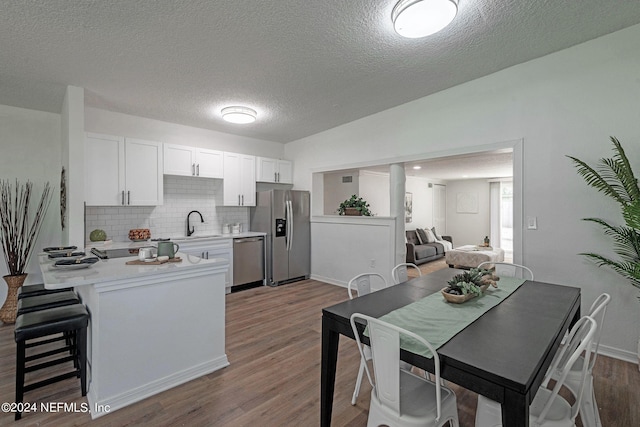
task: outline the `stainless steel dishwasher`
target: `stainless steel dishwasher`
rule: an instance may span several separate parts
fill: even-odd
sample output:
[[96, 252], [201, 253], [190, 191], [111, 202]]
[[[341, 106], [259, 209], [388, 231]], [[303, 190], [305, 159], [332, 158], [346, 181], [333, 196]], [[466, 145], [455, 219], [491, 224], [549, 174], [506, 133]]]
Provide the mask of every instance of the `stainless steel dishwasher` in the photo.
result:
[[264, 281], [265, 276], [264, 247], [264, 236], [258, 236], [256, 237], [234, 238], [233, 241], [233, 286], [237, 286], [256, 282], [260, 281]]

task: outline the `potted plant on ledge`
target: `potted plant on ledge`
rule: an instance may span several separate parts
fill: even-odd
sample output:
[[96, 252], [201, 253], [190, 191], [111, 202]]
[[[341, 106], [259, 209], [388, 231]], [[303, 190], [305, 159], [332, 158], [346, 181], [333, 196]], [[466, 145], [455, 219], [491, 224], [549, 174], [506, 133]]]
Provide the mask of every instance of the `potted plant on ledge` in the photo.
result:
[[39, 203], [31, 219], [31, 198], [33, 190], [33, 183], [29, 181], [25, 184], [19, 184], [16, 179], [15, 187], [3, 179], [0, 183], [0, 237], [4, 257], [9, 274], [2, 277], [8, 285], [7, 297], [0, 311], [0, 320], [5, 323], [15, 323], [17, 307], [17, 291], [23, 284], [27, 276], [26, 269], [51, 198], [49, 182], [45, 184]]
[[370, 205], [364, 200], [360, 197], [355, 196], [357, 195], [352, 195], [351, 198], [346, 200], [339, 205], [338, 212], [339, 215], [356, 216], [373, 216], [369, 208]]

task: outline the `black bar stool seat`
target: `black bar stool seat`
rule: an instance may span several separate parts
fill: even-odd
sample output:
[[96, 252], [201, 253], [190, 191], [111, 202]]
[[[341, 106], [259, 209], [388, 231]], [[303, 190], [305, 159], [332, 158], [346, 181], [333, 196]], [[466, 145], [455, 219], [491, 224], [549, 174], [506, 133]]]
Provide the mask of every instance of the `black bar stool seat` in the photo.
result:
[[[80, 378], [82, 396], [86, 396], [86, 364], [87, 328], [89, 320], [89, 315], [84, 304], [69, 305], [30, 312], [19, 315], [16, 320], [14, 335], [17, 346], [16, 365], [16, 403], [22, 403], [26, 392], [63, 380], [74, 377]], [[25, 386], [25, 373], [51, 367], [66, 362], [73, 362], [74, 369], [59, 375], [42, 380]], [[26, 356], [26, 349], [53, 343], [59, 341], [65, 341], [65, 346], [48, 350]], [[44, 362], [26, 365], [41, 358], [48, 358]], [[15, 420], [20, 420], [22, 412], [15, 412]], [[60, 353], [64, 354], [55, 360], [50, 357]], [[39, 339], [34, 342], [26, 342], [35, 339]]]
[[34, 285], [28, 285], [20, 287], [18, 293], [18, 299], [23, 299], [21, 298], [50, 294], [69, 291], [73, 288], [53, 289], [46, 289], [43, 284], [36, 284]]
[[58, 307], [67, 305], [78, 304], [80, 301], [77, 295], [72, 291], [66, 291], [64, 292], [59, 292], [35, 296], [26, 297], [18, 300], [17, 311], [17, 316], [27, 313], [40, 310]]

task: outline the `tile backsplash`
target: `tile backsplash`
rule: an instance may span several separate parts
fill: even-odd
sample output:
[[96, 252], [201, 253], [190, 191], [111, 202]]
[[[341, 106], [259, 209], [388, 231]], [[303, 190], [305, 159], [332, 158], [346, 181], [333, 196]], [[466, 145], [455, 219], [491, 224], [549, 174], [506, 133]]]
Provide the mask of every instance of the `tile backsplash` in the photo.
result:
[[106, 231], [108, 238], [114, 241], [128, 241], [128, 233], [131, 228], [150, 228], [152, 238], [158, 238], [182, 236], [186, 234], [187, 214], [194, 209], [201, 213], [205, 221], [201, 224], [199, 215], [195, 213], [191, 214], [190, 223], [195, 229], [196, 234], [221, 234], [223, 224], [241, 223], [243, 231], [249, 230], [249, 207], [229, 207], [223, 206], [223, 181], [218, 179], [171, 176], [166, 175], [164, 179], [164, 204], [160, 206], [125, 207], [93, 206], [86, 207], [85, 212], [86, 216], [85, 227], [87, 241], [91, 231], [95, 229], [102, 229]]

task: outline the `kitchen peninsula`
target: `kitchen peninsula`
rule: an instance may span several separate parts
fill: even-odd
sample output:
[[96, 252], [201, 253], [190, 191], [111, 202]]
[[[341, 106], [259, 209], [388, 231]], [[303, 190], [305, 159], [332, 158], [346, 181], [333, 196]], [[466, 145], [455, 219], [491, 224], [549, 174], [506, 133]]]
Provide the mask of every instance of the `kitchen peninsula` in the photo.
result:
[[57, 270], [45, 254], [38, 256], [46, 289], [74, 287], [91, 315], [88, 342], [88, 373], [89, 383], [88, 398], [92, 419], [229, 365], [225, 351], [225, 275], [229, 267], [229, 261], [221, 258], [199, 259], [178, 251], [177, 255], [183, 262], [170, 262], [158, 265], [126, 265], [127, 261], [136, 260], [137, 256], [101, 260], [87, 268], [72, 270]]

